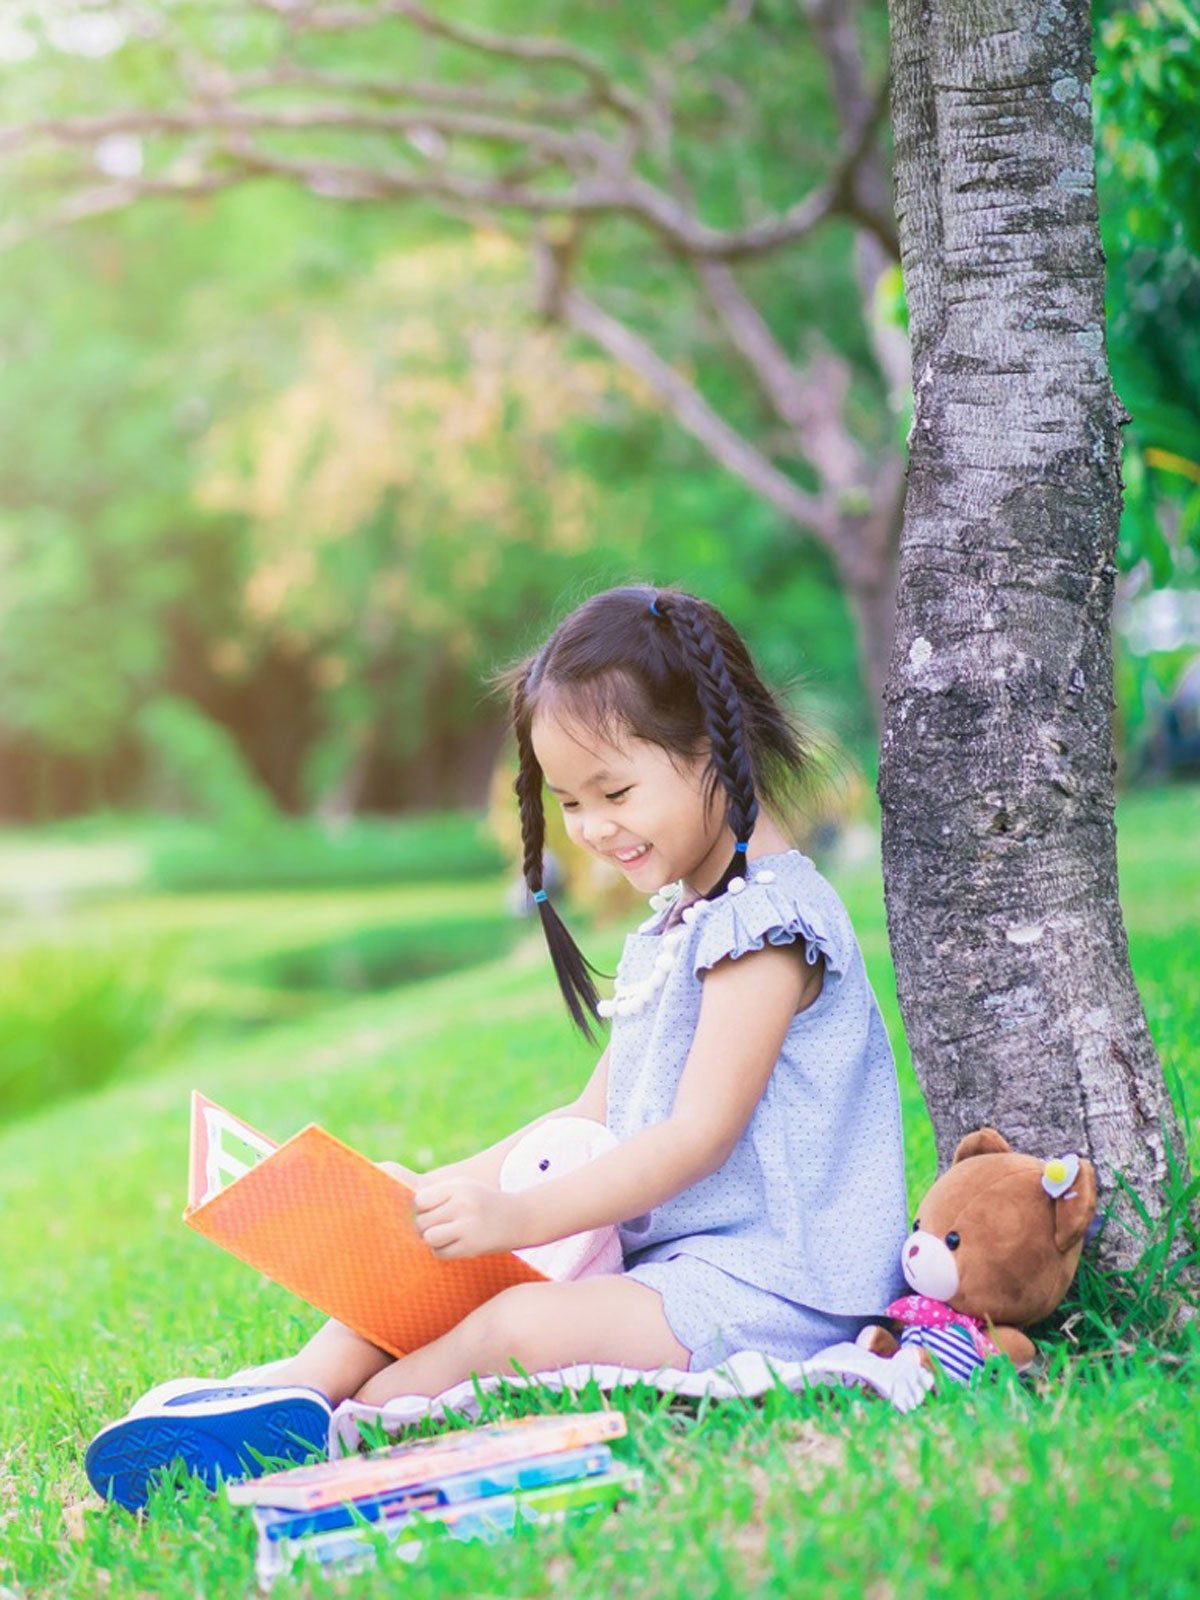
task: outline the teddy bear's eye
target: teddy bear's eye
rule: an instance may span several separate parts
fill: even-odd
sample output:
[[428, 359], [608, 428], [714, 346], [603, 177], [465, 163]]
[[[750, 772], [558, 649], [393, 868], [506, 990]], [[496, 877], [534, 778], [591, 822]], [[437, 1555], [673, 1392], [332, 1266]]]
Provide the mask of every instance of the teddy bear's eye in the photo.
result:
[[548, 1169], [550, 1162], [548, 1158], [543, 1158], [539, 1163], [539, 1170], [543, 1172]]
[[961, 1242], [960, 1235], [955, 1231], [951, 1231], [946, 1235], [945, 1240], [947, 1248], [953, 1251], [957, 1249]]
[[920, 1230], [920, 1223], [919, 1218], [914, 1220], [913, 1229], [914, 1233]]

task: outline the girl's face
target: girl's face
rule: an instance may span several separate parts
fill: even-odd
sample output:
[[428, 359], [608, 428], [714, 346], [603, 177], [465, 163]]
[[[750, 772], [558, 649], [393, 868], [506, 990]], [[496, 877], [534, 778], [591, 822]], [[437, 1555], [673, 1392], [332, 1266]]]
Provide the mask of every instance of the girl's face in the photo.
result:
[[701, 787], [707, 758], [672, 758], [660, 747], [630, 735], [619, 747], [583, 730], [577, 722], [536, 712], [531, 727], [531, 742], [549, 788], [561, 807], [570, 841], [620, 869], [638, 889], [648, 894], [679, 878], [702, 894], [718, 882], [733, 852], [734, 834], [725, 821], [719, 788], [706, 815]]

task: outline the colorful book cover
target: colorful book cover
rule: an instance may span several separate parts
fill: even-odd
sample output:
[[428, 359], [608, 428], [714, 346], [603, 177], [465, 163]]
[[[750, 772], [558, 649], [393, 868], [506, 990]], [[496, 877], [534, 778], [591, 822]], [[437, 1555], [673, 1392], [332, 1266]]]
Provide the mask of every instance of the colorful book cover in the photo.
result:
[[517, 1522], [538, 1523], [610, 1510], [641, 1488], [643, 1472], [617, 1463], [604, 1476], [548, 1485], [510, 1494], [501, 1494], [375, 1524], [331, 1531], [297, 1540], [259, 1541], [256, 1570], [263, 1586], [292, 1567], [297, 1557], [344, 1573], [375, 1564], [375, 1543], [386, 1537], [397, 1556], [410, 1560], [418, 1556], [426, 1539], [448, 1538], [492, 1542], [513, 1535]]
[[295, 1467], [225, 1485], [230, 1503], [272, 1506], [289, 1510], [308, 1511], [443, 1479], [455, 1474], [480, 1470], [506, 1462], [581, 1448], [623, 1436], [627, 1432], [624, 1414], [618, 1411], [596, 1411], [571, 1414], [514, 1418], [390, 1446], [380, 1451]]
[[313, 1123], [280, 1146], [194, 1091], [192, 1101], [188, 1207], [182, 1217], [189, 1226], [387, 1352], [399, 1356], [433, 1341], [502, 1289], [517, 1283], [547, 1281], [542, 1274], [509, 1251], [453, 1261], [440, 1260], [422, 1239], [413, 1217], [413, 1190]]
[[297, 1512], [269, 1506], [253, 1506], [253, 1517], [260, 1534], [269, 1540], [294, 1539], [338, 1528], [355, 1526], [360, 1520], [385, 1521], [411, 1512], [559, 1482], [604, 1474], [613, 1463], [612, 1450], [602, 1445], [541, 1456], [453, 1475], [435, 1482], [401, 1489], [310, 1512]]

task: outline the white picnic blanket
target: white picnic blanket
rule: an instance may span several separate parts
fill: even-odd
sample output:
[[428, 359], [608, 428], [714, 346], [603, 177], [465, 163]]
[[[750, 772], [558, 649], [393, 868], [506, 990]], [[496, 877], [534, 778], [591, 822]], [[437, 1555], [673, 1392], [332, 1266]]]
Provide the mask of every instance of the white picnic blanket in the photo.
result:
[[[715, 1368], [694, 1372], [666, 1367], [650, 1371], [608, 1364], [579, 1364], [531, 1374], [527, 1379], [514, 1375], [487, 1375], [478, 1380], [478, 1390], [485, 1395], [499, 1387], [545, 1386], [553, 1389], [578, 1391], [593, 1383], [605, 1391], [642, 1382], [659, 1390], [691, 1398], [753, 1398], [781, 1383], [788, 1389], [863, 1385], [888, 1399], [903, 1412], [921, 1403], [932, 1384], [932, 1377], [910, 1350], [885, 1360], [848, 1342], [836, 1344], [803, 1362], [773, 1360], [753, 1351], [739, 1352]], [[331, 1456], [355, 1449], [360, 1440], [359, 1421], [380, 1424], [388, 1435], [401, 1432], [424, 1419], [441, 1417], [448, 1409], [473, 1418], [479, 1416], [480, 1406], [475, 1383], [464, 1379], [436, 1396], [398, 1395], [377, 1408], [349, 1398], [334, 1410], [329, 1429], [329, 1451]]]

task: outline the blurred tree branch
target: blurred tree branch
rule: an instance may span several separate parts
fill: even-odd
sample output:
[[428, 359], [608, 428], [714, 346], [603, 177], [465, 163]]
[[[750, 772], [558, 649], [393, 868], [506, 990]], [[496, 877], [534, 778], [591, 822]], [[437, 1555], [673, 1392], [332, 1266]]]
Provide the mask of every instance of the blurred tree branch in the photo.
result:
[[[830, 182], [781, 214], [738, 229], [714, 229], [665, 190], [639, 176], [632, 163], [633, 152], [589, 132], [566, 133], [535, 121], [451, 110], [374, 111], [350, 104], [295, 107], [275, 111], [246, 109], [231, 102], [243, 86], [234, 79], [201, 104], [176, 110], [135, 110], [72, 118], [54, 118], [0, 127], [0, 155], [46, 140], [91, 148], [114, 135], [211, 133], [225, 137], [212, 141], [212, 154], [241, 163], [243, 177], [260, 171], [293, 177], [323, 196], [334, 186], [355, 197], [378, 199], [418, 195], [534, 214], [599, 216], [618, 213], [643, 223], [671, 248], [688, 257], [726, 261], [744, 259], [802, 241], [829, 216], [842, 212], [869, 229], [895, 254], [894, 227], [855, 199], [854, 174], [868, 149], [867, 134], [846, 154]], [[546, 190], [453, 168], [442, 159], [402, 168], [316, 161], [291, 161], [248, 143], [249, 134], [319, 129], [406, 135], [418, 156], [429, 148], [429, 136], [525, 147], [561, 164], [574, 180], [570, 187]], [[415, 97], [418, 86], [393, 85], [392, 96]]]
[[[806, 369], [784, 348], [738, 269], [803, 243], [833, 217], [852, 226], [864, 322], [886, 393], [897, 408], [908, 387], [906, 340], [872, 314], [880, 278], [898, 258], [889, 182], [878, 138], [888, 85], [868, 86], [861, 56], [856, 3], [803, 0], [800, 9], [823, 60], [839, 132], [825, 179], [781, 210], [750, 202], [735, 225], [714, 227], [691, 196], [677, 148], [677, 75], [703, 61], [721, 97], [737, 96], [717, 67], [723, 46], [754, 17], [755, 0], [732, 0], [723, 12], [652, 59], [645, 92], [637, 91], [595, 54], [560, 39], [492, 32], [443, 17], [410, 0], [377, 0], [362, 6], [319, 5], [307, 0], [248, 0], [221, 13], [269, 17], [281, 30], [278, 59], [265, 68], [236, 74], [186, 40], [173, 41], [184, 100], [177, 105], [124, 107], [97, 114], [41, 118], [0, 127], [0, 156], [9, 158], [50, 145], [85, 152], [93, 167], [102, 142], [123, 136], [165, 147], [159, 170], [95, 180], [83, 163], [66, 174], [72, 190], [31, 218], [14, 218], [0, 229], [0, 249], [154, 197], [207, 196], [258, 177], [280, 178], [327, 200], [368, 203], [426, 200], [452, 214], [482, 217], [532, 240], [541, 311], [591, 340], [638, 375], [669, 413], [716, 461], [830, 551], [857, 618], [863, 674], [876, 708], [888, 658], [903, 478], [900, 450], [864, 449], [846, 419], [851, 364], [818, 335]], [[578, 286], [592, 229], [618, 217], [642, 228], [672, 261], [685, 263], [725, 345], [737, 356], [765, 425], [751, 433], [721, 413], [693, 380], [643, 333]], [[523, 69], [529, 88], [336, 73], [298, 60], [299, 47], [319, 37], [383, 27], [406, 27], [490, 63]], [[351, 161], [316, 150], [295, 154], [296, 136], [354, 135], [366, 148]], [[816, 483], [807, 489], [773, 458], [782, 440]], [[254, 97], [315, 92], [320, 102], [259, 105]], [[582, 79], [576, 93], [549, 92], [546, 72]], [[168, 33], [187, 4], [173, 6], [159, 26]]]

